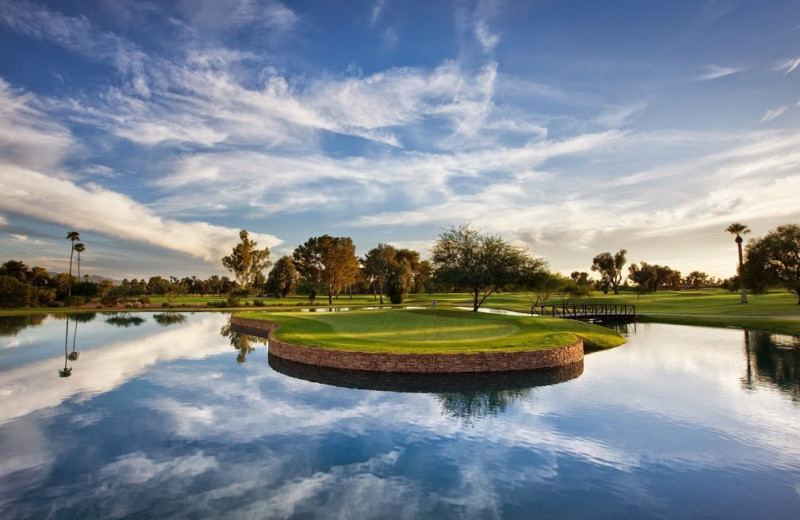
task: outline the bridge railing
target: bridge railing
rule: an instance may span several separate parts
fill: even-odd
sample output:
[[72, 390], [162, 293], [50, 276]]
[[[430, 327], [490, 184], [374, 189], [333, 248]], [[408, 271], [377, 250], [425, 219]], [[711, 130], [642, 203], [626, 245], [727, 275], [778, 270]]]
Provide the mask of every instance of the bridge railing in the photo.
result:
[[560, 306], [554, 305], [543, 305], [535, 308], [539, 315], [570, 319], [636, 319], [636, 313], [635, 305], [599, 304], [580, 304], [578, 305], [564, 305]]

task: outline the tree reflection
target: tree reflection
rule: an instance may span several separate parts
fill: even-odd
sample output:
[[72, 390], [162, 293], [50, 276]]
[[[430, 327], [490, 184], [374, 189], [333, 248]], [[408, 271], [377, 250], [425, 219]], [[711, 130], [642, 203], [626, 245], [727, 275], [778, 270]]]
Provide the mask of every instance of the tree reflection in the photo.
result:
[[164, 326], [169, 326], [175, 324], [179, 324], [185, 322], [187, 318], [183, 313], [177, 312], [165, 312], [163, 313], [153, 314], [153, 318], [159, 325]]
[[72, 368], [67, 365], [70, 359], [68, 348], [70, 323], [69, 320], [69, 315], [67, 315], [66, 318], [65, 332], [64, 353], [64, 367], [58, 371], [60, 377], [65, 378], [71, 376]]
[[424, 374], [357, 371], [315, 366], [286, 360], [269, 354], [269, 364], [276, 372], [299, 379], [333, 386], [357, 389], [413, 393], [431, 393], [437, 399], [443, 414], [464, 425], [474, 425], [475, 421], [507, 412], [513, 403], [531, 397], [534, 388], [560, 383], [579, 377], [583, 372], [583, 361], [560, 367], [528, 371], [491, 372], [455, 374]]
[[269, 339], [240, 332], [228, 322], [220, 331], [221, 336], [228, 337], [232, 346], [239, 351], [236, 359], [239, 364], [245, 363], [247, 355], [255, 350], [254, 344], [266, 345]]
[[130, 313], [115, 313], [113, 316], [106, 318], [105, 322], [112, 325], [119, 327], [123, 327], [127, 328], [133, 326], [137, 326], [141, 325], [145, 321], [142, 317], [134, 315]]
[[794, 402], [800, 402], [800, 339], [793, 336], [750, 331], [744, 331], [744, 350], [746, 361], [746, 374], [741, 380], [743, 388], [752, 390], [760, 386], [776, 388], [789, 395]]
[[47, 316], [45, 315], [35, 315], [31, 316], [16, 316], [0, 317], [0, 336], [14, 336], [24, 329], [29, 327], [41, 325]]
[[441, 406], [443, 414], [451, 416], [466, 425], [474, 425], [476, 421], [491, 416], [498, 416], [503, 414], [514, 402], [528, 397], [533, 389], [527, 389], [516, 389], [506, 390], [463, 392], [437, 394], [436, 397]]

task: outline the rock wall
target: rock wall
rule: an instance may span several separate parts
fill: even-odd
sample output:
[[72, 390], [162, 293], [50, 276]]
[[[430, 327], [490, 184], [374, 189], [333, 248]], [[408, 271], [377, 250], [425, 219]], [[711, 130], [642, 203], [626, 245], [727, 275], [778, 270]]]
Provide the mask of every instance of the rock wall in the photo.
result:
[[285, 343], [273, 337], [272, 333], [280, 325], [270, 321], [232, 316], [231, 323], [237, 330], [243, 333], [269, 337], [269, 354], [286, 360], [318, 366], [351, 370], [416, 373], [459, 373], [528, 370], [569, 365], [583, 360], [583, 342], [580, 338], [573, 344], [554, 349], [512, 352], [491, 352], [444, 354], [412, 354], [359, 352], [311, 347]]

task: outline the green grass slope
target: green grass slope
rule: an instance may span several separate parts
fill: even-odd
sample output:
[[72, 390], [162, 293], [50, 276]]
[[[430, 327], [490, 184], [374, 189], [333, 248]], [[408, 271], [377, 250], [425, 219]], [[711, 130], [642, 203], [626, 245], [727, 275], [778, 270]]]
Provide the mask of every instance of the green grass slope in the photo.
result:
[[587, 323], [549, 318], [504, 316], [469, 312], [460, 310], [374, 310], [331, 313], [271, 312], [251, 312], [239, 316], [274, 321], [282, 325], [274, 335], [280, 340], [289, 343], [325, 348], [355, 351], [409, 353], [501, 352], [554, 348], [571, 344], [576, 340], [576, 334], [584, 338], [584, 344], [589, 349], [609, 348], [623, 344], [626, 340], [614, 331]]

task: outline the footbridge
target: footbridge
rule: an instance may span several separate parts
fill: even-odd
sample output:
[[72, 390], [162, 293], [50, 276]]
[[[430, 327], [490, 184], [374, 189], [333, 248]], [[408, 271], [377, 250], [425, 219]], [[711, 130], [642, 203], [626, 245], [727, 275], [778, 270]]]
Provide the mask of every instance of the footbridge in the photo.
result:
[[582, 304], [580, 305], [561, 305], [563, 306], [551, 305], [535, 306], [531, 309], [534, 313], [545, 316], [586, 321], [636, 321], [637, 316], [635, 305], [597, 304]]

